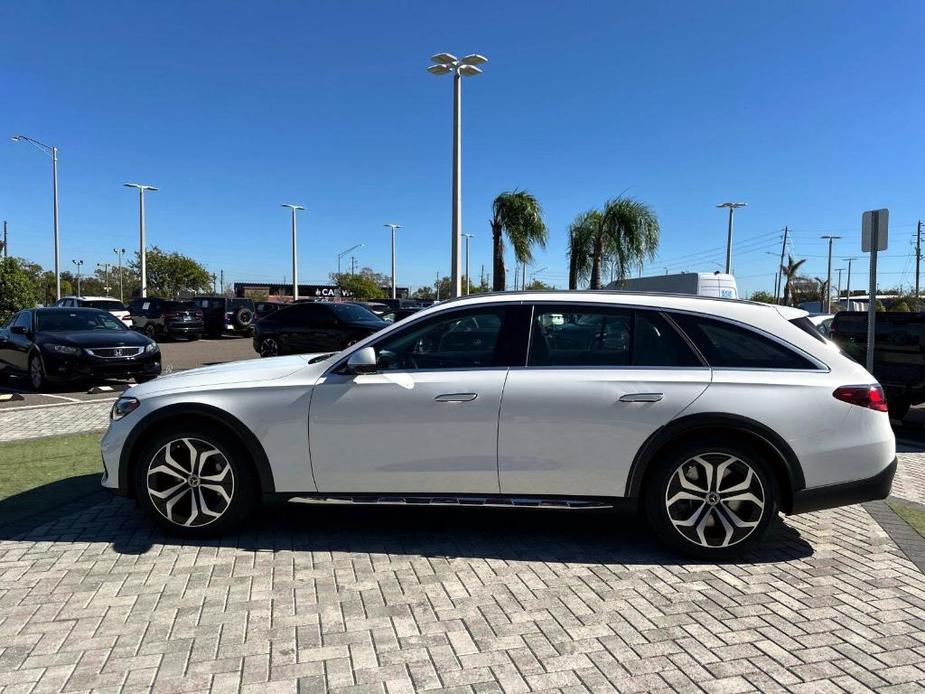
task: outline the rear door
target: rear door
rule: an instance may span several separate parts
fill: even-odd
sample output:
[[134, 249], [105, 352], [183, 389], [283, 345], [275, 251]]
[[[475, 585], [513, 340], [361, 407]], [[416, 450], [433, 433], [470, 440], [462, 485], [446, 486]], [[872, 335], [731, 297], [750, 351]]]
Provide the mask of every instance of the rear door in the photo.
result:
[[533, 311], [527, 366], [511, 369], [504, 391], [499, 424], [499, 475], [502, 494], [623, 496], [632, 460], [643, 443], [656, 430], [674, 418], [702, 394], [710, 383], [711, 371], [667, 318], [657, 311], [597, 305], [536, 304]]

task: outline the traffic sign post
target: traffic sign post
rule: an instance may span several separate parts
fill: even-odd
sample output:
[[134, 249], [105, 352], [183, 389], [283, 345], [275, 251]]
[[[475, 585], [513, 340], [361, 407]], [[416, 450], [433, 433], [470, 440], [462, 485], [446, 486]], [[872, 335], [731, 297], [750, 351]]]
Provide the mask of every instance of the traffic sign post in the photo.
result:
[[868, 323], [866, 365], [867, 370], [872, 374], [874, 369], [874, 355], [876, 327], [876, 293], [877, 251], [887, 250], [888, 234], [888, 221], [889, 215], [888, 208], [863, 212], [862, 218], [862, 252], [870, 252], [870, 267], [868, 305]]

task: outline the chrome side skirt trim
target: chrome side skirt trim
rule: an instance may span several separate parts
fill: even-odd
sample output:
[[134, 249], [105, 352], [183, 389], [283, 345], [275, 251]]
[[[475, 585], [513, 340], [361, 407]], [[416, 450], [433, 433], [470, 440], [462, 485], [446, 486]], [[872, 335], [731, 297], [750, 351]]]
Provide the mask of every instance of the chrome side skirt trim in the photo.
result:
[[411, 506], [442, 506], [508, 508], [530, 508], [580, 510], [589, 510], [612, 509], [616, 505], [608, 499], [535, 497], [513, 496], [462, 496], [390, 495], [348, 494], [318, 494], [316, 495], [295, 495], [287, 500], [294, 502], [308, 504], [345, 504]]

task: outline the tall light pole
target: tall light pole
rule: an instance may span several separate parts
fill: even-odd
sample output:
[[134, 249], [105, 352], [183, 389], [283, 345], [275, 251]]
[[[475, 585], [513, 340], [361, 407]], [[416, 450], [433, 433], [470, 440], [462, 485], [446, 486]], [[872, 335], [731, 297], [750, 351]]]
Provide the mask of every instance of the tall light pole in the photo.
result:
[[297, 226], [296, 215], [297, 211], [305, 210], [304, 206], [292, 204], [283, 204], [280, 206], [291, 209], [292, 261], [293, 300], [294, 301], [298, 300], [297, 254]]
[[728, 218], [727, 243], [725, 266], [725, 273], [729, 275], [732, 271], [732, 250], [733, 228], [734, 210], [748, 205], [744, 202], [727, 202], [716, 205], [719, 208], [729, 208]]
[[824, 235], [820, 238], [828, 240], [828, 252], [827, 275], [826, 283], [825, 312], [830, 314], [831, 310], [831, 281], [832, 259], [832, 253], [833, 241], [841, 238], [840, 236]]
[[366, 245], [365, 243], [361, 243], [353, 246], [338, 254], [337, 257], [337, 272], [339, 276], [341, 273], [341, 261], [343, 257], [344, 257], [353, 251]]
[[470, 263], [470, 241], [475, 235], [466, 233], [462, 235], [465, 239], [465, 265], [466, 287], [466, 296], [471, 293]]
[[123, 257], [127, 249], [121, 248], [114, 248], [113, 251], [117, 256], [118, 262], [118, 269], [120, 292], [120, 301], [124, 302], [123, 280], [122, 263]]
[[111, 291], [110, 280], [110, 263], [97, 263], [96, 266], [99, 269], [103, 269], [104, 273], [104, 281], [105, 283], [104, 288], [107, 292], [107, 293]]
[[852, 261], [858, 258], [854, 257], [850, 257], [848, 258], [843, 258], [842, 260], [848, 262], [846, 285], [846, 310], [850, 310], [851, 282]]
[[51, 157], [52, 161], [53, 185], [53, 216], [54, 238], [54, 258], [56, 285], [56, 300], [61, 298], [59, 247], [60, 245], [58, 201], [58, 176], [57, 172], [58, 150], [56, 146], [50, 146], [34, 139], [23, 135], [12, 136], [12, 140], [18, 142], [27, 142], [46, 154]]
[[391, 229], [391, 298], [396, 299], [396, 238], [395, 234], [396, 230], [402, 228], [402, 225], [390, 223], [387, 223], [383, 225]]
[[144, 298], [147, 297], [146, 258], [145, 219], [145, 214], [144, 197], [145, 191], [158, 191], [159, 189], [150, 185], [134, 183], [125, 183], [124, 187], [135, 188], [139, 190], [139, 245], [140, 267], [140, 278], [141, 282], [140, 293], [140, 297]]
[[449, 53], [440, 53], [430, 57], [434, 64], [426, 68], [431, 74], [440, 75], [452, 72], [454, 76], [453, 156], [451, 263], [451, 298], [460, 296], [461, 292], [460, 260], [462, 219], [461, 190], [461, 77], [466, 76], [474, 76], [482, 73], [478, 66], [487, 62], [487, 58], [479, 54], [470, 54], [460, 59]]
[[81, 297], [81, 283], [80, 285], [81, 277], [81, 267], [84, 263], [83, 259], [79, 260], [74, 259], [72, 262], [76, 267], [76, 271], [77, 287], [76, 296]]

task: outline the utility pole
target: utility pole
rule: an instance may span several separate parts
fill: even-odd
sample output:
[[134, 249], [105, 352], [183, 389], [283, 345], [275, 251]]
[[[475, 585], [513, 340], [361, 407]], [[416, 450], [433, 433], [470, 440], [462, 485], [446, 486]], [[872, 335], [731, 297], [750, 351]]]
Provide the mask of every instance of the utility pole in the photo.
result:
[[122, 260], [124, 255], [126, 251], [124, 248], [114, 248], [113, 251], [117, 256], [118, 262], [119, 284], [120, 288], [120, 301], [124, 303], [124, 290], [122, 266]]
[[918, 299], [920, 290], [920, 273], [921, 251], [921, 244], [922, 222], [920, 219], [917, 224], [916, 245], [916, 258], [915, 281], [915, 293], [916, 299]]
[[789, 227], [785, 226], [782, 246], [779, 265], [778, 264], [777, 277], [777, 282], [775, 288], [775, 302], [779, 303], [781, 298], [780, 294], [782, 289], [783, 279], [782, 272], [784, 257], [786, 250], [789, 233]]
[[140, 296], [143, 298], [147, 297], [146, 253], [146, 242], [145, 213], [144, 196], [146, 191], [159, 191], [156, 187], [144, 184], [130, 183], [125, 183], [124, 187], [134, 188], [139, 191], [139, 248], [140, 270], [141, 283]]
[[726, 250], [725, 269], [725, 274], [731, 274], [732, 270], [732, 246], [733, 232], [734, 210], [748, 205], [744, 202], [726, 202], [717, 205], [718, 208], [728, 208], [727, 246]]
[[97, 269], [102, 268], [104, 271], [104, 280], [105, 284], [104, 288], [108, 294], [111, 290], [110, 281], [110, 274], [109, 270], [112, 264], [106, 263], [97, 263]]
[[219, 292], [217, 292], [221, 295], [224, 295], [224, 289], [225, 285], [224, 280], [224, 273], [223, 269], [220, 269], [220, 275]]
[[211, 276], [213, 283], [213, 294], [217, 294], [217, 285], [216, 287], [217, 275], [214, 273], [212, 273]]
[[520, 263], [515, 263], [515, 273], [514, 277], [513, 290], [516, 291], [519, 285], [519, 279]]
[[825, 309], [825, 313], [831, 313], [831, 282], [832, 260], [832, 253], [833, 241], [841, 238], [840, 236], [824, 235], [819, 238], [828, 240], [828, 256], [827, 273], [826, 286]]
[[485, 268], [484, 264], [481, 264], [480, 275], [480, 289], [485, 283]]
[[351, 270], [350, 271], [352, 277], [356, 274], [356, 260], [355, 256], [351, 256], [350, 261], [350, 266]]
[[81, 267], [84, 263], [83, 259], [79, 260], [74, 259], [72, 262], [76, 267], [76, 271], [77, 289], [76, 296], [81, 297]]
[[836, 303], [837, 305], [840, 299], [841, 291], [842, 273], [844, 268], [837, 268], [836, 270], [838, 274], [838, 280], [836, 296]]
[[440, 277], [439, 270], [436, 274], [435, 290], [436, 296], [436, 301], [440, 301]]
[[852, 261], [858, 259], [855, 257], [842, 258], [842, 260], [848, 263], [847, 271], [846, 292], [845, 298], [846, 300], [846, 310], [850, 310], [851, 283]]
[[396, 230], [402, 228], [401, 224], [387, 223], [383, 225], [390, 228], [391, 232], [391, 298], [396, 300], [396, 241], [395, 234]]
[[284, 204], [280, 205], [291, 210], [291, 241], [292, 251], [293, 301], [298, 300], [298, 284], [297, 239], [297, 226], [296, 215], [297, 211], [302, 211], [306, 210], [303, 206], [295, 204]]
[[8, 257], [8, 247], [7, 226], [7, 222], [8, 221], [4, 220], [3, 225], [3, 257], [6, 258]]
[[465, 264], [466, 286], [466, 295], [471, 294], [471, 287], [470, 266], [469, 262], [470, 256], [470, 241], [475, 235], [466, 233], [462, 235], [465, 239]]

